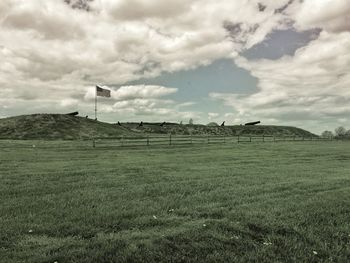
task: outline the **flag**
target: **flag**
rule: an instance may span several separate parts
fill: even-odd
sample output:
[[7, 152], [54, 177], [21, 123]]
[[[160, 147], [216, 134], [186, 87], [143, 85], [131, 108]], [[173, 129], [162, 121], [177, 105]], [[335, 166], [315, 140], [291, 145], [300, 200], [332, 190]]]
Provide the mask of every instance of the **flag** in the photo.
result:
[[106, 97], [111, 97], [111, 92], [110, 90], [101, 88], [100, 86], [96, 86], [96, 94], [97, 96]]

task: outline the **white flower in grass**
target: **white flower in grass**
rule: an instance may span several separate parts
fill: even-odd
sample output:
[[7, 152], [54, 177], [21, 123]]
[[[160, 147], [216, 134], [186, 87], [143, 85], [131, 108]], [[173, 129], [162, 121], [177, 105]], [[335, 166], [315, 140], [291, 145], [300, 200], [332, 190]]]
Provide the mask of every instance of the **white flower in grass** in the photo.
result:
[[168, 212], [174, 212], [174, 209], [169, 209]]
[[33, 233], [33, 230], [31, 229], [27, 232], [32, 233]]
[[154, 214], [153, 217], [154, 219], [158, 219], [157, 218]]
[[206, 227], [208, 225], [204, 224], [203, 223], [203, 227]]
[[269, 246], [267, 245], [272, 245], [272, 243], [270, 242], [263, 242], [264, 245]]
[[318, 254], [317, 251], [313, 251], [313, 254], [316, 255]]
[[32, 145], [33, 148], [37, 147], [35, 146], [37, 145]]

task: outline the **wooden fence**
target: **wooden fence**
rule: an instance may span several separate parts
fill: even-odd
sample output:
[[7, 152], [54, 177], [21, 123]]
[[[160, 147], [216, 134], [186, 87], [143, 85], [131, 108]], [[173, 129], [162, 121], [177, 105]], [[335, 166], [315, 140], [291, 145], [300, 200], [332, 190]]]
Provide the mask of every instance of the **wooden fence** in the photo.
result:
[[129, 137], [125, 136], [110, 138], [100, 138], [73, 140], [12, 140], [0, 139], [0, 149], [13, 148], [51, 148], [84, 149], [92, 147], [100, 148], [117, 147], [151, 147], [156, 146], [163, 147], [200, 145], [223, 144], [265, 143], [291, 142], [316, 141], [332, 141], [330, 140], [343, 141], [339, 139], [314, 137], [282, 136], [251, 136], [247, 135], [235, 136], [221, 136], [213, 135], [209, 136], [197, 135], [154, 135], [144, 136], [142, 135], [138, 137]]
[[268, 142], [280, 142], [315, 141], [329, 141], [333, 138], [309, 137], [287, 136], [249, 136], [245, 135], [237, 136], [207, 136], [173, 135], [166, 135], [162, 136], [155, 136], [133, 137], [129, 137], [101, 138], [92, 138], [92, 147], [107, 146], [117, 146], [121, 147], [132, 146], [161, 146], [184, 145], [207, 144], [242, 143], [248, 143], [259, 142], [263, 143]]

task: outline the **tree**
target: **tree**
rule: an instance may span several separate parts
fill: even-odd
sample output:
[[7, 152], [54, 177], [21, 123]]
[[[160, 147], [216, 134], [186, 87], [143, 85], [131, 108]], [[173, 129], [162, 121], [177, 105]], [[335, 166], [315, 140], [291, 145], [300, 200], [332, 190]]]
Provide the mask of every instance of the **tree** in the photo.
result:
[[345, 135], [346, 138], [350, 139], [350, 130], [348, 130]]
[[334, 136], [332, 132], [331, 131], [327, 131], [327, 130], [323, 132], [322, 131], [321, 137], [324, 138], [332, 138]]
[[335, 135], [338, 137], [344, 137], [346, 133], [346, 129], [343, 127], [341, 126], [335, 129]]
[[192, 124], [194, 123], [192, 118], [190, 118], [189, 123], [190, 125], [194, 125]]

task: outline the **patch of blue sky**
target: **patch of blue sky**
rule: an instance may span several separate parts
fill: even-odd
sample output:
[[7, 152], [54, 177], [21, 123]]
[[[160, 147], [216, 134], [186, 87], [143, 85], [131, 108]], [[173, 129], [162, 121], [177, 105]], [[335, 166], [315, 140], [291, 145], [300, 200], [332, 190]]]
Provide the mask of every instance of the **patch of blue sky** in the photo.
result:
[[217, 105], [217, 103], [209, 99], [209, 93], [215, 92], [222, 93], [251, 94], [256, 91], [257, 79], [251, 76], [247, 70], [238, 67], [233, 60], [227, 59], [220, 59], [207, 66], [202, 66], [192, 70], [182, 71], [171, 73], [164, 72], [159, 77], [148, 79], [142, 79], [124, 84], [127, 85], [138, 85], [142, 84], [149, 85], [161, 85], [161, 86], [177, 88], [178, 92], [168, 96], [168, 98], [173, 99], [179, 103], [183, 102], [192, 101], [196, 103], [195, 105], [191, 106], [191, 109], [210, 112], [217, 110], [221, 108], [227, 109], [227, 107], [222, 105]]
[[266, 59], [275, 60], [280, 58], [286, 55], [292, 56], [295, 54], [296, 50], [307, 45], [311, 41], [318, 37], [320, 30], [316, 29], [305, 31], [300, 32], [291, 28], [286, 30], [280, 30], [274, 31], [267, 36], [265, 40], [245, 51], [242, 55], [249, 60]]
[[[232, 59], [220, 59], [207, 66], [201, 66], [192, 70], [186, 70], [170, 73], [165, 71], [158, 77], [146, 79], [146, 78], [123, 84], [126, 85], [157, 85], [176, 88], [179, 91], [166, 97], [172, 99], [178, 103], [188, 102], [190, 101], [196, 103], [186, 107], [187, 110], [202, 112], [203, 118], [209, 112], [214, 112], [223, 115], [229, 112], [234, 113], [234, 108], [223, 105], [221, 101], [217, 101], [210, 99], [209, 94], [213, 92], [218, 93], [242, 94], [249, 95], [257, 92], [258, 79], [252, 76], [250, 72], [237, 66]], [[254, 46], [241, 54], [249, 60], [268, 59], [275, 60], [285, 55], [293, 55], [297, 49], [306, 45], [318, 36], [319, 30], [314, 30], [298, 32], [293, 29], [288, 29], [281, 31], [274, 31], [262, 42]]]

